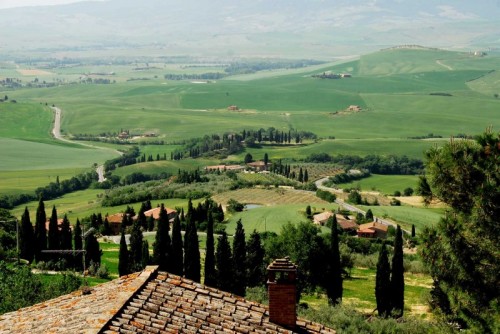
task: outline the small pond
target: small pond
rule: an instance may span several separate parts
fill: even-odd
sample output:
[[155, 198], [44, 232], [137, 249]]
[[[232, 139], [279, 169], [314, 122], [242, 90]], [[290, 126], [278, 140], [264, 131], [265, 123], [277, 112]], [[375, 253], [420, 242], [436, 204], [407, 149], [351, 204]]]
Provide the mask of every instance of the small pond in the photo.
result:
[[256, 204], [246, 204], [245, 207], [246, 210], [249, 210], [261, 207], [264, 205]]

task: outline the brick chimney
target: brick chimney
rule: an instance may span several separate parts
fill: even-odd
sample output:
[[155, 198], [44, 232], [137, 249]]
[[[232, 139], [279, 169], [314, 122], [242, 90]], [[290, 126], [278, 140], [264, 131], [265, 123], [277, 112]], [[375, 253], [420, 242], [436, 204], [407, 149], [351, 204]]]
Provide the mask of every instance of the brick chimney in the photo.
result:
[[274, 260], [267, 268], [268, 274], [268, 288], [270, 321], [274, 323], [289, 329], [295, 328], [297, 319], [296, 312], [296, 283], [297, 269], [296, 265], [292, 263], [288, 257]]

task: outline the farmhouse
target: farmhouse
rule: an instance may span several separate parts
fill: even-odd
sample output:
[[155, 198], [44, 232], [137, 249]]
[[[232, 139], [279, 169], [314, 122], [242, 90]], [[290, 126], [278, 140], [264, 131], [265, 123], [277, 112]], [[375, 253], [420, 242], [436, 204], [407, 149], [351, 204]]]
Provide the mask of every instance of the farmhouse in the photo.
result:
[[[355, 231], [359, 228], [354, 217], [347, 217], [341, 214], [336, 214], [337, 223], [340, 228], [345, 231]], [[328, 221], [333, 215], [333, 213], [329, 211], [313, 215], [313, 223], [320, 226], [325, 226]]]
[[230, 111], [238, 111], [240, 110], [238, 106], [234, 105], [231, 105], [227, 107], [227, 110]]
[[121, 229], [121, 225], [123, 220], [124, 213], [117, 213], [112, 215], [106, 216], [107, 219], [111, 230], [113, 235], [117, 235], [120, 234]]
[[[145, 217], [151, 217], [155, 220], [157, 221], [159, 220], [161, 207], [157, 207], [151, 209], [144, 212]], [[173, 209], [165, 207], [166, 213], [167, 211], [167, 216], [170, 223], [173, 223], [174, 220], [177, 215], [177, 211]], [[132, 218], [135, 220], [138, 218], [138, 214]]]
[[350, 105], [347, 110], [350, 111], [354, 111], [358, 112], [362, 110], [362, 108], [358, 105]]
[[372, 222], [364, 224], [363, 224], [359, 226], [359, 228], [357, 232], [358, 237], [367, 238], [379, 238], [384, 239], [388, 236], [387, 235], [388, 226], [378, 222]]
[[267, 171], [268, 165], [269, 164], [265, 164], [264, 161], [258, 161], [254, 162], [251, 162], [246, 165], [252, 169], [252, 170], [260, 172], [261, 171]]
[[1, 315], [0, 333], [175, 333], [314, 333], [335, 334], [334, 330], [320, 324], [297, 318], [296, 313], [296, 266], [287, 259], [277, 259], [268, 268], [268, 281], [269, 307], [217, 289], [200, 284], [188, 279], [158, 270], [158, 266], [148, 266], [142, 272], [131, 274], [91, 288], [86, 288], [39, 304]]
[[333, 213], [329, 211], [327, 211], [322, 213], [314, 215], [313, 218], [313, 223], [320, 226], [325, 226], [329, 218], [330, 219], [333, 215]]

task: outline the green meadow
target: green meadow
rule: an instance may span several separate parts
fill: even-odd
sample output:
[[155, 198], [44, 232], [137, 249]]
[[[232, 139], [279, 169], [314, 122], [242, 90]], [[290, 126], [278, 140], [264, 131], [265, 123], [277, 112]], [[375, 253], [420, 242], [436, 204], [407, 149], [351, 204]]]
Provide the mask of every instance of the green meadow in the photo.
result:
[[410, 175], [376, 175], [374, 174], [366, 178], [347, 183], [341, 183], [336, 185], [340, 188], [355, 188], [359, 187], [363, 191], [377, 191], [383, 194], [392, 195], [395, 191], [399, 191], [402, 193], [405, 188], [411, 188], [416, 189], [418, 178], [418, 176]]
[[[297, 145], [247, 148], [244, 152], [228, 157], [223, 163], [240, 163], [248, 152], [256, 159], [261, 159], [267, 152], [270, 159], [301, 160], [314, 153], [365, 155], [406, 155], [412, 158], [422, 158], [424, 151], [456, 134], [474, 135], [489, 127], [500, 128], [500, 99], [493, 95], [500, 90], [498, 76], [499, 58], [494, 56], [475, 57], [470, 54], [437, 50], [394, 49], [377, 52], [354, 59], [293, 70], [266, 71], [202, 83], [164, 80], [163, 74], [196, 74], [223, 70], [217, 66], [191, 67], [187, 64], [148, 64], [88, 66], [48, 69], [41, 79], [69, 81], [83, 74], [117, 81], [111, 85], [75, 84], [52, 87], [1, 91], [0, 96], [7, 95], [18, 103], [2, 102], [0, 108], [0, 194], [11, 194], [31, 191], [50, 182], [57, 176], [63, 179], [117, 156], [115, 149], [123, 150], [128, 147], [94, 142], [92, 147], [55, 141], [50, 134], [54, 115], [48, 106], [54, 104], [62, 109], [62, 131], [64, 135], [115, 133], [125, 129], [135, 136], [153, 131], [158, 137], [151, 139], [141, 138], [136, 141], [162, 140], [166, 145], [140, 145], [141, 154], [166, 157], [168, 161], [154, 161], [119, 168], [112, 172], [120, 177], [135, 172], [154, 174], [165, 172], [175, 174], [180, 169], [192, 169], [222, 163], [216, 159], [189, 159], [170, 162], [170, 154], [184, 140], [210, 134], [272, 127], [285, 132], [291, 129], [314, 132], [320, 138]], [[108, 210], [99, 206], [103, 191], [89, 190], [67, 195], [48, 203], [73, 217]], [[241, 219], [251, 224], [267, 217], [278, 222], [276, 231], [283, 222], [299, 220], [300, 212], [285, 206], [308, 204], [304, 198], [294, 198], [292, 202], [274, 204], [242, 213]], [[388, 216], [408, 225], [421, 220], [423, 225], [432, 224], [438, 214], [431, 210], [405, 207], [375, 208], [388, 211], [375, 214]], [[373, 177], [356, 183], [364, 189], [389, 193], [409, 187], [415, 187], [415, 177]], [[353, 74], [351, 78], [334, 80], [314, 78], [310, 75], [326, 72]], [[24, 80], [34, 80], [34, 75], [21, 75], [12, 63], [2, 63], [5, 71]], [[432, 134], [444, 139], [420, 140], [409, 138]], [[345, 111], [351, 105], [361, 106], [360, 112]], [[241, 111], [227, 111], [228, 105], [238, 105]], [[147, 80], [126, 81], [131, 78], [142, 78]], [[262, 194], [253, 196], [255, 204]], [[229, 198], [220, 196], [223, 202]]]

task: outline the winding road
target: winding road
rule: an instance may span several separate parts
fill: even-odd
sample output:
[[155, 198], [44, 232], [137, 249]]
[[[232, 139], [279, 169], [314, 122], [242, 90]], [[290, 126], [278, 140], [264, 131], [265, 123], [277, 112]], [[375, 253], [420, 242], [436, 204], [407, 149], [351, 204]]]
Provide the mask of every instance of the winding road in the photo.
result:
[[[110, 150], [110, 149], [92, 145], [83, 143], [77, 143], [68, 139], [64, 138], [61, 134], [61, 117], [62, 111], [59, 107], [53, 106], [49, 107], [54, 111], [55, 118], [54, 116], [54, 125], [52, 131], [52, 133], [55, 139], [68, 143], [76, 144], [97, 149]], [[106, 180], [104, 176], [104, 165], [100, 165], [96, 167], [96, 171], [98, 175], [98, 182], [103, 182]], [[124, 154], [116, 150], [111, 150], [121, 155]]]

